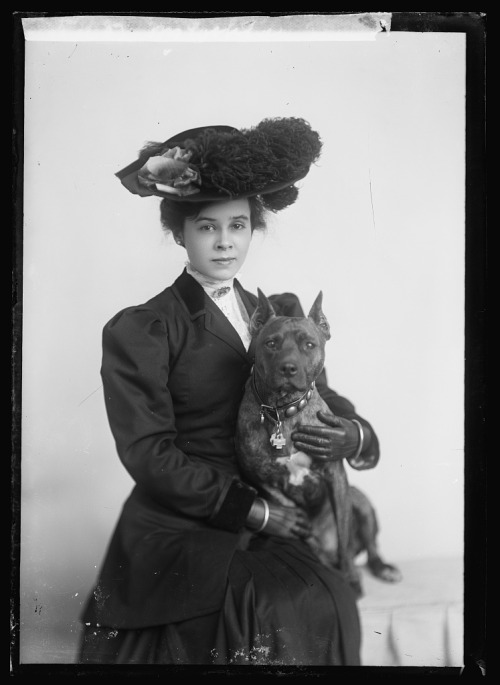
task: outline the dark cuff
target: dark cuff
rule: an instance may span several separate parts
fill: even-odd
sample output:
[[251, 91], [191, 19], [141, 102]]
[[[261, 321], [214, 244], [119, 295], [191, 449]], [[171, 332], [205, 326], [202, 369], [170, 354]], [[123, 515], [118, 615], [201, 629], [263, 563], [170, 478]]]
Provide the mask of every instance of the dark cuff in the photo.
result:
[[216, 527], [224, 529], [232, 532], [236, 532], [245, 525], [246, 519], [257, 494], [256, 490], [236, 479], [232, 479], [223, 490], [212, 515], [209, 520], [210, 524]]

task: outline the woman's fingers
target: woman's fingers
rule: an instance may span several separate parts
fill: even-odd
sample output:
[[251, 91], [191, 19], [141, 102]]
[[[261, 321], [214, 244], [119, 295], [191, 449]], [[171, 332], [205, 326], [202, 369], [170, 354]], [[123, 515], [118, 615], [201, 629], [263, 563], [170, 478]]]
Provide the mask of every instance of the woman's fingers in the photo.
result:
[[330, 462], [340, 460], [345, 457], [341, 451], [336, 452], [330, 443], [326, 444], [322, 446], [312, 445], [308, 442], [294, 441], [294, 446], [299, 451], [304, 452], [311, 458]]
[[300, 424], [293, 433], [301, 433], [319, 438], [323, 437], [328, 438], [333, 435], [342, 436], [345, 432], [344, 428], [340, 426], [332, 427], [325, 427], [317, 425], [307, 424]]
[[320, 410], [317, 413], [318, 419], [329, 426], [333, 427], [337, 427], [342, 425], [342, 421], [340, 417], [335, 416], [334, 414], [326, 413]]
[[323, 445], [312, 445], [308, 442], [294, 441], [294, 445], [297, 450], [304, 452], [310, 456], [326, 456], [331, 454], [331, 445], [327, 444]]
[[311, 523], [309, 518], [305, 512], [301, 509], [297, 508], [294, 512], [292, 527], [292, 531], [299, 537], [308, 537], [311, 533]]
[[333, 454], [331, 449], [316, 447], [311, 447], [310, 445], [303, 443], [294, 443], [298, 450], [301, 451], [306, 452], [311, 458], [328, 462], [335, 461], [343, 459], [343, 454]]
[[305, 522], [301, 521], [297, 521], [291, 526], [291, 531], [298, 537], [308, 537], [311, 533], [311, 525], [309, 521]]
[[298, 525], [309, 526], [310, 524], [310, 520], [306, 513], [301, 509], [296, 508], [295, 513], [295, 517], [294, 515], [295, 523]]
[[270, 504], [270, 518], [265, 530], [269, 534], [275, 534], [284, 537], [308, 537], [311, 532], [311, 523], [306, 513], [301, 509], [297, 507], [283, 507]]
[[333, 436], [331, 434], [330, 436], [316, 435], [312, 433], [304, 432], [303, 433], [302, 429], [292, 433], [292, 439], [295, 443], [302, 442], [309, 445], [321, 447], [329, 447], [331, 448]]

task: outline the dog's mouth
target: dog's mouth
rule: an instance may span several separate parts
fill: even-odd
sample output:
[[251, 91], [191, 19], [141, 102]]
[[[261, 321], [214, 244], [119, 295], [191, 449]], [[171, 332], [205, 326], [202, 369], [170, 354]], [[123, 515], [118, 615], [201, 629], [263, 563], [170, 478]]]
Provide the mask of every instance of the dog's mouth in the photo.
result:
[[276, 403], [278, 407], [294, 401], [306, 392], [309, 386], [307, 385], [303, 387], [302, 386], [298, 387], [298, 386], [291, 382], [284, 383], [275, 391]]
[[279, 392], [304, 392], [309, 388], [312, 379], [307, 378], [305, 374], [300, 373], [292, 375], [281, 374], [276, 379], [276, 376], [273, 385]]

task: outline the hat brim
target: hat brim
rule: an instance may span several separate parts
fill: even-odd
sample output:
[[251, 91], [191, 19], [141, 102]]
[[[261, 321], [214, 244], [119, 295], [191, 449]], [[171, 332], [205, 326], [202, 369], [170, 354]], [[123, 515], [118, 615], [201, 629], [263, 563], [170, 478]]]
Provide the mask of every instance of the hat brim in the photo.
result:
[[228, 192], [220, 191], [202, 191], [186, 195], [179, 195], [174, 192], [165, 192], [157, 188], [146, 187], [139, 183], [138, 178], [138, 172], [144, 163], [144, 159], [133, 163], [115, 174], [120, 180], [124, 187], [132, 193], [143, 197], [152, 196], [156, 196], [178, 202], [184, 202], [201, 203], [208, 202], [225, 201], [271, 194], [292, 186], [305, 177], [305, 173], [285, 182], [281, 182], [270, 184], [261, 189], [251, 191], [234, 195]]

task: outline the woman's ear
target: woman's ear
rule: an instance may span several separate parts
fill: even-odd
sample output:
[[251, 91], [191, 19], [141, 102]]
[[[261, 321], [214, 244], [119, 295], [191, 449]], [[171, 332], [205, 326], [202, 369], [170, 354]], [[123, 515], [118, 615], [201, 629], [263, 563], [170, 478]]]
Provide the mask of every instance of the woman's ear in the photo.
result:
[[258, 287], [257, 289], [258, 295], [258, 304], [250, 320], [250, 333], [252, 337], [256, 335], [268, 321], [276, 316], [274, 308], [269, 300]]
[[174, 239], [176, 243], [177, 244], [183, 247], [185, 247], [184, 243], [183, 234], [182, 232], [176, 232], [174, 235]]

